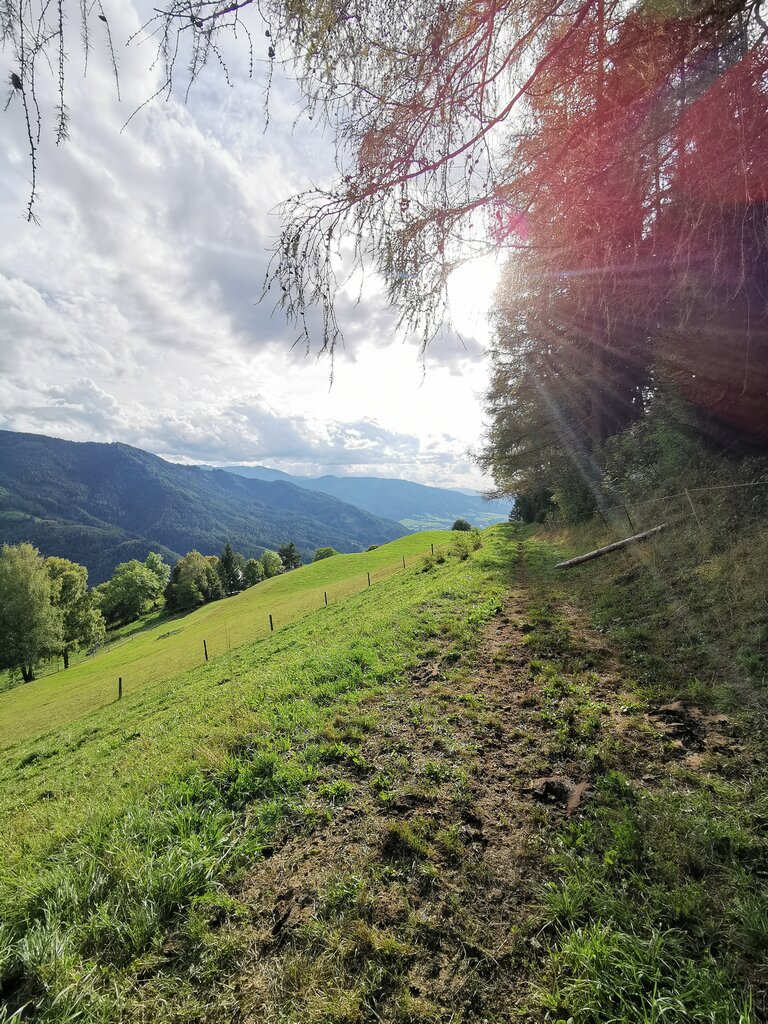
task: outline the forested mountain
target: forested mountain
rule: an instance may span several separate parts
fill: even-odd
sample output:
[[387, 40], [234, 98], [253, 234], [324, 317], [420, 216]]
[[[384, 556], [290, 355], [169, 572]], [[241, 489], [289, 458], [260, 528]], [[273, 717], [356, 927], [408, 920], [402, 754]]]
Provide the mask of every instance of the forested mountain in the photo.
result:
[[480, 527], [506, 520], [509, 513], [511, 501], [486, 501], [480, 496], [449, 489], [423, 485], [403, 480], [366, 476], [346, 476], [325, 475], [320, 477], [295, 476], [263, 466], [228, 466], [225, 471], [252, 479], [286, 481], [303, 488], [327, 494], [366, 510], [399, 522], [411, 529], [450, 527], [454, 520], [461, 517]]
[[0, 431], [0, 542], [30, 541], [46, 555], [57, 554], [87, 565], [92, 584], [106, 579], [119, 561], [145, 557], [149, 550], [156, 550], [172, 561], [194, 547], [204, 554], [219, 553], [227, 541], [248, 558], [292, 539], [306, 559], [320, 546], [330, 546], [349, 553], [402, 536], [407, 531], [397, 523], [378, 517], [324, 494], [314, 493], [286, 482], [248, 479], [235, 474], [173, 464], [144, 451], [122, 444], [76, 443], [39, 435]]

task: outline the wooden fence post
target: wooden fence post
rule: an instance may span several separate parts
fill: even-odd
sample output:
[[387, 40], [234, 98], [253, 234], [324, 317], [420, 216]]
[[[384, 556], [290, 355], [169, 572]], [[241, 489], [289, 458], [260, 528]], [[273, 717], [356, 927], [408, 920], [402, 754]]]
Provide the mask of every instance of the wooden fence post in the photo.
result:
[[122, 697], [122, 677], [119, 677], [118, 682], [118, 699], [119, 701]]
[[273, 618], [271, 614], [269, 614], [269, 619], [270, 631], [274, 631]]
[[207, 648], [207, 644], [205, 640], [203, 640], [204, 651], [205, 661], [208, 662], [209, 658]]
[[407, 568], [406, 567], [406, 560], [404, 554], [402, 557], [403, 569]]
[[325, 604], [326, 608], [328, 605], [328, 597], [327, 592], [324, 592], [324, 596]]
[[371, 585], [371, 579], [370, 572], [367, 573], [368, 583], [369, 588]]

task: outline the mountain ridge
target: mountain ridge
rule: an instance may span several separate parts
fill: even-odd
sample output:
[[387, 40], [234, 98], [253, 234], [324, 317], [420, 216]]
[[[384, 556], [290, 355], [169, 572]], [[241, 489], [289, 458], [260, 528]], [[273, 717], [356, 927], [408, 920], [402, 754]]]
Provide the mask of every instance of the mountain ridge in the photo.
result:
[[317, 477], [292, 475], [266, 466], [231, 465], [220, 467], [205, 467], [207, 471], [220, 470], [249, 479], [281, 480], [312, 491], [325, 493], [363, 509], [407, 525], [409, 529], [422, 529], [440, 526], [449, 528], [457, 518], [466, 518], [477, 526], [484, 527], [507, 519], [511, 501], [485, 500], [482, 496], [455, 489], [437, 487], [400, 479], [371, 476], [339, 476], [328, 474]]
[[293, 539], [306, 561], [320, 545], [351, 552], [401, 537], [407, 532], [401, 525], [324, 494], [303, 489], [288, 482], [247, 479], [228, 472], [172, 463], [143, 450], [123, 443], [75, 442], [31, 433], [0, 431], [0, 542], [30, 541], [46, 555], [57, 554], [86, 564], [93, 583], [108, 578], [116, 563], [158, 549], [172, 562], [193, 547], [205, 554], [218, 554], [227, 541], [248, 558]]

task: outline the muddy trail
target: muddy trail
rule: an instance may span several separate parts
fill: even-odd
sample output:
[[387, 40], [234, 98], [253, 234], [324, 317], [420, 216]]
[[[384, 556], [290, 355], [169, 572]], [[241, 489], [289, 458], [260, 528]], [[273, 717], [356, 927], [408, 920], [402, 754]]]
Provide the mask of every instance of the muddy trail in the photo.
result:
[[566, 601], [531, 593], [521, 544], [515, 568], [516, 583], [468, 656], [457, 661], [446, 651], [415, 667], [406, 683], [337, 716], [325, 738], [331, 745], [309, 804], [286, 824], [270, 855], [247, 874], [237, 894], [238, 912], [221, 923], [248, 951], [230, 985], [242, 1020], [350, 1024], [354, 1022], [490, 1022], [515, 1020], [516, 1007], [528, 1006], [541, 979], [542, 922], [538, 897], [547, 875], [547, 854], [561, 829], [588, 809], [598, 777], [616, 766], [638, 787], [653, 788], [673, 760], [697, 772], [721, 773], [740, 749], [738, 727], [726, 716], [709, 715], [681, 700], [659, 707], [644, 707], [624, 681], [619, 658]]

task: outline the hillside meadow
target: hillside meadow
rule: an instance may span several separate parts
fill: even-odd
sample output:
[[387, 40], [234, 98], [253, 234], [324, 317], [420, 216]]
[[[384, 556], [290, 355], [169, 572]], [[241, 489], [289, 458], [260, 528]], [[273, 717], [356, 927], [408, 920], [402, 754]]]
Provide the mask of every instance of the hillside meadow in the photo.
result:
[[270, 632], [269, 615], [276, 630], [325, 605], [325, 592], [330, 605], [368, 586], [368, 572], [372, 583], [379, 583], [419, 557], [451, 541], [451, 531], [430, 531], [412, 535], [361, 554], [337, 555], [265, 581], [237, 595], [207, 605], [191, 613], [173, 618], [164, 617], [156, 624], [139, 631], [131, 625], [124, 636], [95, 656], [77, 658], [71, 668], [43, 676], [33, 683], [0, 694], [0, 751], [80, 720], [100, 708], [109, 707], [117, 697], [118, 677], [123, 679], [123, 701], [131, 700], [137, 692], [155, 684], [172, 685], [171, 679], [204, 661], [204, 640], [211, 660], [216, 660], [244, 643], [266, 636]]
[[[189, 850], [180, 828], [194, 848], [195, 894], [229, 865], [234, 845], [254, 855], [291, 794], [312, 776], [318, 751], [293, 755], [339, 706], [354, 705], [369, 689], [391, 684], [444, 633], [469, 644], [478, 624], [498, 609], [500, 586], [491, 584], [478, 558], [450, 558], [425, 573], [423, 553], [459, 542], [446, 531], [411, 536], [366, 554], [332, 557], [261, 584], [238, 597], [213, 604], [178, 621], [173, 636], [166, 621], [88, 663], [2, 694], [3, 759], [0, 769], [0, 815], [4, 836], [0, 918], [10, 925], [4, 937], [39, 926], [73, 935], [71, 928], [97, 911], [121, 929], [141, 910], [135, 904], [156, 860], [177, 865]], [[139, 947], [181, 906], [180, 898], [163, 897]], [[265, 805], [246, 827], [236, 810], [246, 799], [246, 791], [265, 796]], [[222, 772], [233, 774], [219, 810], [205, 795]], [[76, 881], [85, 862], [108, 873], [92, 890]], [[56, 949], [47, 949], [30, 969], [35, 978], [48, 977]], [[72, 977], [92, 969], [93, 959], [73, 951]], [[114, 682], [119, 671], [126, 681], [123, 699], [117, 702]], [[206, 664], [202, 659], [202, 637], [208, 637], [214, 657]], [[271, 610], [277, 628], [270, 634], [265, 619]], [[215, 836], [203, 838], [205, 834], [215, 821]]]
[[[410, 537], [369, 555], [350, 556], [349, 573], [335, 557], [254, 589], [251, 624], [277, 582], [316, 604], [274, 632], [222, 647], [211, 661], [150, 681], [57, 726], [52, 714], [36, 734], [5, 748], [0, 778], [0, 818], [4, 834], [0, 911], [0, 1021], [190, 1024], [510, 1024], [511, 1020], [612, 1024], [756, 1024], [765, 1018], [766, 801], [762, 715], [739, 706], [738, 692], [669, 664], [675, 630], [648, 632], [642, 652], [623, 642], [652, 587], [642, 576], [675, 538], [652, 542], [634, 562], [631, 552], [561, 575], [555, 563], [584, 548], [584, 537], [504, 525], [484, 531], [480, 550], [466, 536]], [[170, 631], [167, 621], [138, 632], [110, 657]], [[356, 591], [317, 607], [331, 580]], [[250, 604], [241, 597], [214, 605], [233, 616]], [[403, 545], [437, 553], [412, 555], [402, 570]], [[366, 559], [382, 558], [368, 588]], [[35, 683], [14, 692], [31, 697]]]

